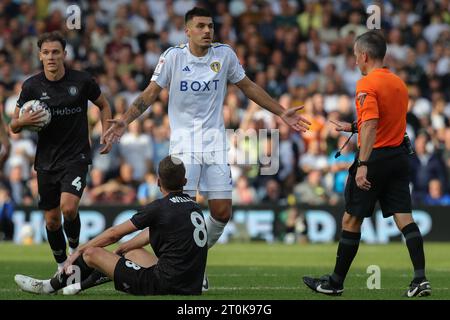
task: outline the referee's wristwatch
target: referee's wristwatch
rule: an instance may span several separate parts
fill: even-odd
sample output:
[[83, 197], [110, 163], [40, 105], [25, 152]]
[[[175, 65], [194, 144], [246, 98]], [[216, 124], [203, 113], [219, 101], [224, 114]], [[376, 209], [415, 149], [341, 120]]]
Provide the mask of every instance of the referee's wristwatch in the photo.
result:
[[366, 166], [368, 165], [368, 161], [363, 161], [359, 159], [357, 159], [357, 167]]

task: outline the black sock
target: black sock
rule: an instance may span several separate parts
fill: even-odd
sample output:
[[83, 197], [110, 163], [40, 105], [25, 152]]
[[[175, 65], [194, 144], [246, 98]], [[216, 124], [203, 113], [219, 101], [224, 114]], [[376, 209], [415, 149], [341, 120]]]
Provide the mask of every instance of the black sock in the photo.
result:
[[425, 261], [423, 245], [423, 239], [417, 224], [413, 222], [406, 226], [401, 230], [405, 238], [407, 247], [409, 252], [410, 256], [414, 269], [414, 282], [420, 282], [425, 279]]
[[66, 241], [64, 236], [63, 229], [61, 226], [59, 229], [55, 231], [51, 231], [46, 228], [47, 236], [48, 241], [53, 253], [55, 259], [57, 263], [61, 263], [65, 261], [67, 257], [66, 252]]
[[357, 253], [360, 241], [361, 236], [360, 232], [356, 233], [343, 230], [341, 234], [341, 238], [339, 242], [335, 267], [334, 271], [331, 277], [331, 284], [334, 286], [342, 286], [353, 260]]
[[[94, 270], [94, 269], [88, 266], [83, 259], [82, 254], [74, 261], [73, 265], [79, 267], [74, 269], [75, 273], [77, 270], [80, 272], [79, 277], [79, 282], [81, 282], [88, 278]], [[67, 275], [63, 270], [50, 280], [50, 283], [53, 289], [56, 291], [63, 288], [72, 283], [67, 283], [68, 279], [72, 280], [72, 274]], [[77, 280], [75, 275], [74, 280]]]
[[70, 248], [77, 248], [79, 244], [79, 237], [80, 233], [81, 225], [79, 214], [78, 212], [77, 215], [75, 219], [71, 221], [65, 218], [64, 221], [64, 230], [66, 234]]
[[94, 270], [87, 278], [80, 283], [81, 289], [85, 290], [92, 287], [100, 285], [104, 283], [112, 281], [111, 280], [111, 279], [98, 270]]

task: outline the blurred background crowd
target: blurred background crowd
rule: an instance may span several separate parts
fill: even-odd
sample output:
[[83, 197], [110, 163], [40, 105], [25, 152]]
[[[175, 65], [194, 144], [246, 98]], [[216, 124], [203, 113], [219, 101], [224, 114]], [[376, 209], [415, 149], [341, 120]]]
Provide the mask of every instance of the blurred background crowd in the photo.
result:
[[[381, 8], [381, 22], [388, 44], [385, 64], [406, 82], [409, 92], [408, 132], [417, 152], [411, 159], [411, 189], [415, 204], [450, 205], [450, 1], [402, 1], [388, 0], [380, 1], [274, 0], [270, 1], [244, 0], [223, 1], [167, 0], [20, 1], [2, 0], [0, 4], [0, 109], [7, 124], [13, 114], [23, 81], [42, 69], [38, 59], [37, 34], [60, 29], [67, 38], [67, 67], [89, 71], [96, 79], [111, 105], [114, 117], [120, 116], [147, 85], [160, 56], [167, 48], [186, 42], [183, 26], [185, 12], [196, 5], [210, 8], [215, 24], [215, 41], [229, 44], [234, 48], [248, 76], [267, 91], [285, 107], [304, 105], [304, 114], [312, 123], [310, 130], [303, 134], [295, 132], [268, 112], [251, 102], [233, 85], [229, 86], [223, 109], [226, 128], [247, 130], [279, 129], [279, 155], [270, 161], [278, 161], [279, 171], [274, 175], [260, 175], [263, 163], [247, 165], [232, 164], [234, 186], [233, 203], [245, 205], [258, 203], [332, 205], [342, 202], [347, 171], [353, 160], [356, 147], [354, 137], [338, 159], [334, 155], [349, 135], [337, 132], [329, 120], [352, 122], [355, 118], [354, 94], [356, 82], [361, 76], [353, 54], [354, 37], [366, 31], [367, 6], [374, 3]], [[129, 126], [128, 131], [108, 155], [98, 155], [101, 128], [98, 108], [90, 107], [88, 116], [90, 125], [93, 161], [81, 204], [144, 204], [160, 196], [155, 171], [159, 162], [168, 152], [170, 131], [167, 113], [168, 93], [164, 89], [159, 98], [143, 116]], [[7, 215], [7, 201], [20, 205], [36, 205], [38, 200], [36, 175], [33, 166], [37, 135], [24, 131], [18, 134], [10, 134], [11, 147], [8, 154], [3, 149], [1, 154], [0, 201], [5, 204], [2, 210]], [[269, 138], [257, 141], [230, 139], [230, 158], [236, 158], [243, 154], [270, 154], [271, 146], [277, 143]], [[75, 2], [82, 8], [81, 30], [68, 30], [66, 23], [66, 8]]]

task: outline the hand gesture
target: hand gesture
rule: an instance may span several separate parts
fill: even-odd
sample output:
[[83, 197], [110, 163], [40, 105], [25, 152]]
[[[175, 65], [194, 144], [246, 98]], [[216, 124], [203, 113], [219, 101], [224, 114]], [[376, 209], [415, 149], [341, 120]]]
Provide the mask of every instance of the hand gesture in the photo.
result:
[[108, 122], [112, 124], [103, 136], [103, 140], [107, 143], [106, 144], [110, 143], [114, 143], [119, 141], [121, 136], [125, 133], [127, 125], [125, 121], [121, 119], [109, 119]]
[[104, 145], [100, 151], [100, 154], [105, 154], [109, 153], [112, 147], [112, 142], [106, 141], [105, 138], [105, 133], [103, 133], [101, 137], [100, 142], [103, 146]]
[[356, 183], [358, 187], [359, 188], [366, 191], [370, 190], [371, 186], [371, 184], [367, 179], [367, 166], [360, 166], [359, 168], [358, 166], [357, 172], [355, 178]]
[[352, 132], [352, 124], [347, 122], [339, 122], [331, 120], [329, 121], [335, 125], [336, 125], [336, 131]]
[[306, 132], [311, 124], [307, 119], [299, 115], [297, 112], [298, 111], [304, 108], [304, 106], [300, 106], [291, 108], [285, 110], [281, 116], [280, 116], [282, 120], [286, 123], [292, 128], [297, 131]]

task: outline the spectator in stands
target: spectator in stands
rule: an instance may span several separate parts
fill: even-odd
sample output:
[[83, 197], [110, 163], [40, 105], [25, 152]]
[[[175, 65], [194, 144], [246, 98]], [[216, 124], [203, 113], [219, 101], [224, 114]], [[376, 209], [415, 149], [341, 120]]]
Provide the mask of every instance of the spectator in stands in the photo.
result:
[[277, 180], [273, 179], [271, 179], [266, 182], [265, 189], [265, 191], [261, 201], [264, 203], [276, 205], [283, 205], [285, 201], [284, 197], [282, 193], [281, 187]]
[[14, 225], [12, 217], [14, 212], [14, 203], [10, 197], [8, 189], [3, 186], [0, 186], [0, 241], [5, 240], [12, 240], [14, 233]]
[[410, 159], [411, 171], [411, 181], [413, 185], [412, 196], [413, 201], [417, 203], [423, 202], [429, 187], [429, 182], [433, 179], [438, 179], [441, 183], [442, 186], [446, 186], [447, 182], [445, 166], [439, 155], [434, 151], [434, 147], [430, 140], [429, 135], [423, 131], [416, 137], [415, 144], [415, 155]]
[[147, 172], [145, 176], [145, 178], [144, 182], [139, 185], [137, 195], [138, 201], [140, 205], [145, 205], [157, 199], [162, 197], [162, 194], [159, 187], [157, 183], [157, 178], [155, 174], [151, 172]]
[[443, 206], [449, 206], [450, 204], [450, 194], [446, 193], [444, 193], [443, 188], [443, 187], [440, 180], [438, 179], [432, 179], [429, 183], [428, 189], [428, 193], [425, 198], [423, 203], [426, 205]]
[[153, 169], [153, 143], [151, 137], [142, 131], [142, 123], [139, 121], [133, 121], [128, 128], [128, 132], [124, 134], [120, 141], [120, 153], [125, 162], [129, 164], [133, 169], [133, 180], [140, 180], [144, 178], [145, 173]]
[[234, 204], [239, 205], [248, 205], [256, 202], [257, 200], [256, 193], [255, 189], [251, 186], [249, 186], [248, 180], [246, 176], [241, 176], [237, 179], [236, 184], [234, 189], [233, 187], [232, 196], [232, 200]]
[[310, 142], [308, 146], [307, 152], [300, 156], [299, 165], [303, 173], [307, 175], [311, 172], [315, 170], [326, 170], [328, 166], [327, 158], [324, 153], [320, 150], [320, 142], [316, 140]]
[[302, 203], [310, 205], [335, 205], [339, 199], [334, 194], [327, 191], [322, 182], [322, 172], [316, 169], [309, 172], [304, 182], [301, 183], [295, 186], [294, 191], [297, 203]]
[[328, 161], [329, 171], [332, 176], [333, 186], [332, 191], [338, 194], [343, 195], [348, 174], [348, 170], [351, 165], [354, 161], [355, 157], [355, 145], [352, 141], [347, 144], [347, 146], [340, 151], [340, 156], [336, 158], [335, 155], [346, 142], [348, 137], [340, 134], [338, 142], [339, 149], [333, 150], [329, 156]]
[[[317, 140], [324, 156], [328, 158], [337, 147], [337, 135], [328, 129], [324, 117], [349, 122], [354, 121], [354, 86], [361, 75], [355, 66], [351, 50], [355, 36], [365, 31], [365, 13], [367, 1], [296, 1], [292, 0], [272, 1], [168, 1], [162, 0], [110, 1], [87, 1], [83, 7], [83, 28], [75, 32], [65, 28], [64, 14], [69, 1], [10, 1], [4, 6], [0, 5], [0, 108], [7, 124], [19, 89], [24, 80], [39, 70], [41, 64], [37, 58], [36, 36], [48, 30], [60, 29], [68, 39], [67, 66], [86, 70], [96, 78], [111, 105], [115, 115], [125, 113], [127, 105], [123, 93], [133, 100], [133, 95], [147, 85], [161, 54], [179, 37], [185, 37], [177, 26], [186, 8], [202, 3], [214, 10], [216, 41], [231, 45], [245, 69], [259, 83], [286, 108], [305, 104], [305, 114], [313, 119], [311, 130], [302, 135], [290, 135], [288, 140], [281, 138], [280, 145], [286, 153], [281, 153], [280, 170], [277, 176], [282, 192], [288, 194], [300, 179], [298, 166], [290, 167], [290, 163], [298, 163], [297, 157], [304, 154], [303, 146], [308, 146], [312, 140]], [[447, 45], [450, 40], [450, 15], [448, 11], [448, 1], [386, 1], [381, 4], [381, 29], [389, 39], [389, 51], [384, 63], [407, 81], [410, 97], [410, 111], [408, 115], [408, 131], [412, 141], [422, 128], [427, 131], [431, 145], [445, 144], [445, 132], [450, 114], [450, 49]], [[153, 142], [152, 161], [154, 165], [167, 155], [170, 130], [167, 119], [167, 91], [162, 91], [159, 98], [150, 111], [142, 116], [143, 131]], [[0, 151], [0, 163], [5, 162], [2, 178], [8, 180], [11, 164], [21, 163], [24, 178], [29, 180], [35, 145], [35, 136], [23, 134], [19, 139], [12, 134], [10, 154]], [[246, 119], [249, 107], [241, 92], [229, 87], [223, 114], [227, 128], [237, 129]], [[109, 155], [98, 157], [95, 151], [98, 145], [98, 128], [93, 127], [91, 133], [93, 149], [93, 167], [102, 170], [106, 181], [118, 178], [121, 158], [116, 144]], [[233, 166], [233, 174], [247, 174], [253, 187], [264, 191], [268, 179], [256, 179], [260, 168]], [[272, 129], [278, 127], [255, 111], [246, 128]], [[236, 145], [240, 152], [254, 152], [248, 144]], [[449, 175], [448, 148], [441, 153]], [[425, 179], [422, 188], [423, 195], [427, 194], [429, 179]], [[143, 180], [148, 166], [144, 164], [140, 179]], [[450, 191], [448, 183], [443, 189]], [[290, 151], [292, 146], [299, 150]]]

